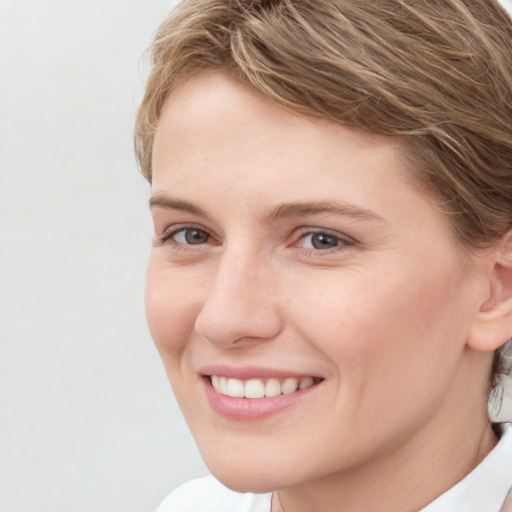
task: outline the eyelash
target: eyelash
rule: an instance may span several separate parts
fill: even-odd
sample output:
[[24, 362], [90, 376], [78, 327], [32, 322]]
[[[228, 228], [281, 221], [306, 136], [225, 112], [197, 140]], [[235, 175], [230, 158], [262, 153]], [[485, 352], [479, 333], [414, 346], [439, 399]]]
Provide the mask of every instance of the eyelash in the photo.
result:
[[213, 237], [205, 230], [198, 226], [190, 225], [181, 225], [179, 226], [175, 226], [173, 230], [167, 231], [161, 236], [156, 238], [156, 242], [158, 246], [167, 245], [172, 245], [174, 248], [179, 249], [188, 250], [182, 246], [203, 245], [205, 244], [188, 244], [181, 242], [174, 241], [173, 239], [178, 233], [183, 232], [195, 230], [206, 234], [209, 240]]
[[[327, 255], [340, 250], [340, 247], [349, 247], [358, 244], [352, 238], [335, 233], [328, 230], [318, 229], [314, 230], [305, 228], [295, 240], [293, 245], [299, 247], [306, 256], [312, 256]], [[192, 225], [182, 225], [174, 227], [171, 231], [165, 232], [161, 237], [157, 237], [156, 242], [157, 246], [169, 245], [178, 250], [189, 250], [188, 248], [194, 245], [202, 246], [211, 241], [214, 237], [206, 230], [198, 226]], [[323, 249], [302, 247], [298, 244], [307, 238], [317, 235], [325, 235], [333, 239], [336, 243], [334, 247]], [[182, 242], [178, 242], [172, 239], [179, 233], [194, 230], [203, 233], [208, 237], [204, 243], [192, 244]]]
[[353, 246], [357, 243], [353, 239], [330, 231], [321, 229], [313, 230], [310, 229], [303, 232], [295, 243], [299, 243], [309, 237], [313, 237], [316, 235], [325, 235], [333, 240], [337, 244], [332, 247], [322, 249], [318, 248], [311, 248], [301, 247], [307, 254], [322, 255], [327, 255], [340, 250], [341, 247], [346, 247]]

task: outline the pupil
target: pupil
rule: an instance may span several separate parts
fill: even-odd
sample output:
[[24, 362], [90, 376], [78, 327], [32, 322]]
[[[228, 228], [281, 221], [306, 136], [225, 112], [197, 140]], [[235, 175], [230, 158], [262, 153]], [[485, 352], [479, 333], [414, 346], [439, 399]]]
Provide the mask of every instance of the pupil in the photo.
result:
[[190, 229], [185, 232], [185, 238], [188, 244], [199, 244], [207, 242], [208, 236], [204, 231], [192, 229]]
[[317, 249], [324, 249], [334, 247], [338, 245], [337, 237], [323, 233], [313, 235], [312, 240], [312, 245]]

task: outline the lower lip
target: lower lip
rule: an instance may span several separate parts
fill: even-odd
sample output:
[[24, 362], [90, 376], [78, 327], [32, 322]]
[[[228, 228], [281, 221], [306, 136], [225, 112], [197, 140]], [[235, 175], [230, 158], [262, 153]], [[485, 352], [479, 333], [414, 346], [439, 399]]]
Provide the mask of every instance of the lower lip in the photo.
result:
[[238, 398], [231, 397], [216, 392], [212, 386], [209, 378], [204, 378], [205, 390], [208, 402], [214, 411], [225, 417], [239, 421], [254, 421], [267, 418], [284, 410], [300, 402], [315, 389], [321, 384], [319, 383], [301, 390], [288, 394], [282, 394], [276, 397], [265, 397], [256, 399]]

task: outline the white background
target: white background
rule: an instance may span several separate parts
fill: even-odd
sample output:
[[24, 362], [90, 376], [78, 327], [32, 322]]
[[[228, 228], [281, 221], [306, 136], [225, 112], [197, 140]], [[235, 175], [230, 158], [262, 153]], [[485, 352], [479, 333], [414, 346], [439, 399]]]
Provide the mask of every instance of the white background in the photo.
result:
[[133, 119], [146, 69], [139, 61], [155, 30], [174, 2], [163, 0], [1, 0], [0, 5], [0, 216], [1, 220], [0, 307], [0, 512], [140, 512], [153, 510], [165, 494], [178, 483], [206, 471], [178, 411], [161, 364], [146, 328], [143, 307], [143, 281], [152, 232], [147, 205], [149, 187], [136, 169], [132, 148]]
[[[152, 235], [147, 208], [149, 187], [136, 171], [132, 149], [133, 119], [146, 69], [139, 60], [157, 26], [175, 2], [163, 0], [0, 0], [0, 217], [1, 221], [0, 265], [0, 512], [151, 512], [169, 489], [194, 475], [205, 474], [204, 467], [174, 401], [163, 370], [146, 329], [143, 308], [144, 269]], [[512, 418], [511, 407], [504, 413]]]

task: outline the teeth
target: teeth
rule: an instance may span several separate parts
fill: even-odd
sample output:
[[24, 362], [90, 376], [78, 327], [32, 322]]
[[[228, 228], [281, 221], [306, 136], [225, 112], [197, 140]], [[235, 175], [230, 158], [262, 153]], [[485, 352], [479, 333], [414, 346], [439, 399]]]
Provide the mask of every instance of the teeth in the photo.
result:
[[228, 379], [225, 377], [220, 377], [219, 380], [219, 391], [224, 394], [227, 394], [227, 383]]
[[313, 377], [293, 378], [287, 378], [282, 381], [276, 378], [271, 378], [265, 381], [261, 379], [252, 379], [245, 381], [237, 379], [220, 376], [211, 376], [211, 382], [214, 389], [219, 393], [235, 398], [244, 398], [254, 399], [266, 397], [275, 397], [284, 394], [290, 394], [314, 385], [314, 381]]
[[265, 396], [265, 385], [261, 380], [257, 379], [251, 379], [246, 382], [244, 388], [245, 389], [244, 396], [247, 398], [261, 398]]
[[290, 394], [296, 391], [298, 387], [298, 380], [294, 378], [289, 378], [284, 381], [284, 382], [281, 387], [282, 393], [285, 394]]
[[299, 389], [304, 389], [313, 385], [314, 383], [314, 381], [312, 377], [304, 377], [306, 378], [302, 378], [299, 383]]
[[230, 378], [227, 382], [227, 392], [226, 394], [231, 397], [240, 397], [240, 398], [244, 397], [244, 383], [241, 381], [237, 379]]
[[265, 387], [265, 396], [268, 397], [272, 397], [279, 396], [281, 393], [281, 385], [278, 379], [274, 378], [271, 378], [266, 382]]

